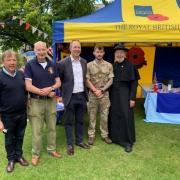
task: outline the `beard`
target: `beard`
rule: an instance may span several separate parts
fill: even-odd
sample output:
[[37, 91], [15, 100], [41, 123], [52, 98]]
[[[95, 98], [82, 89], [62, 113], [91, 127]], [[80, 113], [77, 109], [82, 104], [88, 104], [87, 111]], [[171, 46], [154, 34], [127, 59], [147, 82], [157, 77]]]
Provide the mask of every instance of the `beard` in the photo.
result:
[[122, 62], [126, 59], [124, 58], [118, 58], [120, 59], [115, 59], [115, 62], [121, 63]]

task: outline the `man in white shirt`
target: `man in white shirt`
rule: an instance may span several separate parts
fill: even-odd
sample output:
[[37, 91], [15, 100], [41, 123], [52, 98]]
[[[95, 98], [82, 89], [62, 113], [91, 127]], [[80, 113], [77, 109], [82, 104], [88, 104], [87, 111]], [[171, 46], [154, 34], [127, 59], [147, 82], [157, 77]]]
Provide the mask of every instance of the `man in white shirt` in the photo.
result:
[[89, 149], [89, 146], [87, 144], [83, 143], [83, 117], [86, 107], [87, 93], [85, 85], [85, 80], [87, 65], [86, 60], [80, 57], [81, 49], [81, 45], [79, 41], [75, 40], [70, 43], [70, 47], [71, 55], [63, 60], [59, 63], [59, 71], [60, 77], [62, 84], [62, 96], [63, 102], [65, 106], [65, 127], [67, 142], [67, 154], [70, 155], [74, 155], [73, 136], [73, 126], [74, 116], [75, 118], [75, 144], [80, 147], [85, 149]]

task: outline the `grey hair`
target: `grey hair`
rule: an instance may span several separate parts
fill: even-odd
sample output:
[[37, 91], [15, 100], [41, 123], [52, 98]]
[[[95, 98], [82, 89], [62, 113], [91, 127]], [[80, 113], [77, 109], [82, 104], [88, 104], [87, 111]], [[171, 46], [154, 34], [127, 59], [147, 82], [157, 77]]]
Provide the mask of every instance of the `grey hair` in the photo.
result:
[[34, 44], [34, 47], [35, 49], [37, 45], [42, 44], [46, 46], [47, 47], [46, 43], [42, 41], [39, 41]]
[[2, 55], [2, 60], [3, 62], [6, 57], [10, 57], [14, 55], [16, 57], [17, 56], [16, 52], [10, 49], [5, 51], [4, 51]]

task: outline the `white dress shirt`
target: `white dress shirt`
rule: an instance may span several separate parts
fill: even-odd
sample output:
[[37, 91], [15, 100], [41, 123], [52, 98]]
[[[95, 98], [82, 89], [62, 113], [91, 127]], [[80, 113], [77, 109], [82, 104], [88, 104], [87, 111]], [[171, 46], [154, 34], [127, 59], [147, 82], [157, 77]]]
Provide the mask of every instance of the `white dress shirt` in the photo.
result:
[[79, 60], [75, 60], [72, 56], [70, 56], [72, 63], [73, 74], [74, 80], [74, 84], [73, 93], [83, 92], [84, 90], [83, 75], [82, 67], [80, 62], [80, 58]]

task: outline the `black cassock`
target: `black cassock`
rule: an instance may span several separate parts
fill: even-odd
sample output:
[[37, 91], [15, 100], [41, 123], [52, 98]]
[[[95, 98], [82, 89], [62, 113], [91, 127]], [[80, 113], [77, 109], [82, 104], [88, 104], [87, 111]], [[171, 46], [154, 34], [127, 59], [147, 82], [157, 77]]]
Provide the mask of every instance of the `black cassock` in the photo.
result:
[[135, 100], [139, 76], [139, 74], [136, 68], [132, 63], [127, 60], [122, 61], [124, 62], [118, 63], [114, 63], [114, 75], [113, 84], [110, 91], [110, 96], [111, 104], [109, 118], [109, 130], [110, 136], [113, 142], [119, 144], [123, 146], [132, 145], [135, 141], [135, 130], [134, 115], [133, 108], [130, 108], [130, 104], [129, 101], [131, 100]]

